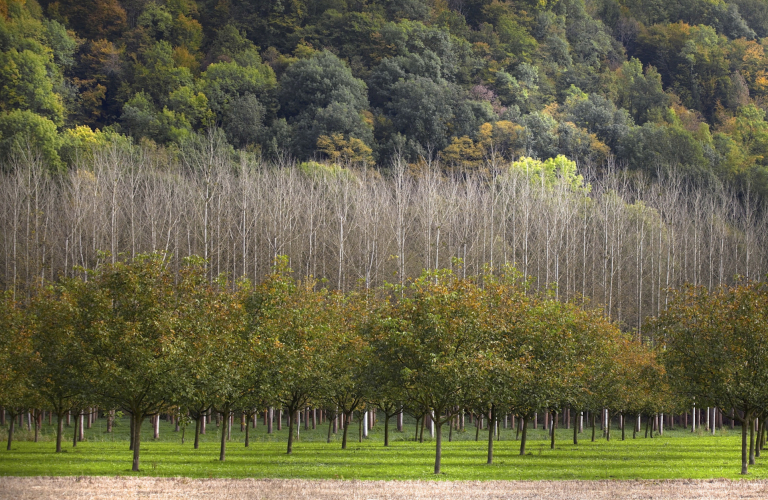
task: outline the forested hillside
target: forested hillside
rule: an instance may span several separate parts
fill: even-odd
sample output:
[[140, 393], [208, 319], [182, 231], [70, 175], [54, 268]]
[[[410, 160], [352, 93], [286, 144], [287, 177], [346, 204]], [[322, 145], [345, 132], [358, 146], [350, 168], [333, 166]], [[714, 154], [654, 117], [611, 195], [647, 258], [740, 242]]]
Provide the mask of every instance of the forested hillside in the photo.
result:
[[724, 3], [693, 0], [665, 3], [564, 0], [554, 3], [418, 0], [368, 1], [233, 1], [0, 0], [0, 204], [2, 289], [24, 290], [96, 266], [105, 259], [165, 249], [178, 269], [186, 255], [201, 255], [209, 262], [209, 273], [263, 280], [277, 255], [286, 254], [299, 275], [312, 275], [341, 290], [408, 280], [425, 270], [452, 267], [470, 275], [512, 264], [535, 281], [537, 290], [555, 286], [559, 298], [589, 297], [626, 328], [640, 328], [645, 317], [659, 313], [667, 305], [667, 288], [692, 283], [712, 288], [741, 276], [760, 280], [768, 267], [768, 211], [764, 210], [768, 140], [765, 112], [768, 72], [761, 36], [768, 34], [768, 3], [752, 0]]
[[4, 158], [24, 143], [42, 152], [50, 169], [66, 169], [88, 149], [124, 135], [134, 141], [179, 148], [194, 135], [212, 129], [222, 130], [233, 149], [254, 152], [269, 160], [286, 153], [300, 159], [364, 161], [386, 167], [396, 151], [408, 161], [440, 158], [444, 167], [476, 168], [491, 154], [511, 159], [523, 155], [544, 159], [560, 155], [599, 166], [612, 156], [621, 168], [656, 175], [659, 169], [672, 168], [695, 180], [721, 179], [734, 185], [765, 191], [768, 187], [768, 125], [764, 119], [768, 78], [764, 38], [768, 33], [768, 4], [763, 0], [558, 0], [554, 1], [444, 0], [56, 0], [0, 0], [0, 142]]

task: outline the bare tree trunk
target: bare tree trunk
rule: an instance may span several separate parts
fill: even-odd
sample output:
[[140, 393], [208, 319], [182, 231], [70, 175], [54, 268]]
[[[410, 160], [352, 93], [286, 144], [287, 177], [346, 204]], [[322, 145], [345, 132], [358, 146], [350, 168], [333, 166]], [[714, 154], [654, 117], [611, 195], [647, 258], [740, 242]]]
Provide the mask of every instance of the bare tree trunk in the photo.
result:
[[132, 414], [134, 422], [133, 429], [134, 427], [133, 440], [133, 458], [132, 471], [137, 472], [139, 471], [140, 443], [140, 436], [141, 426], [144, 419], [144, 416], [137, 412]]
[[436, 448], [435, 463], [434, 474], [440, 474], [441, 465], [442, 445], [442, 428], [443, 420], [439, 419], [437, 423], [435, 431], [436, 433]]
[[492, 404], [491, 407], [489, 424], [488, 429], [488, 445], [487, 460], [487, 464], [493, 464], [493, 439], [494, 427], [493, 422], [495, 422], [496, 415], [495, 414], [495, 405]]
[[226, 450], [227, 432], [229, 428], [230, 424], [230, 411], [227, 407], [223, 413], [221, 433], [220, 452], [220, 458], [219, 458], [221, 462], [225, 461], [226, 457]]
[[7, 451], [10, 451], [12, 442], [15, 423], [15, 416], [12, 412], [11, 415], [9, 426], [8, 435], [7, 447]]

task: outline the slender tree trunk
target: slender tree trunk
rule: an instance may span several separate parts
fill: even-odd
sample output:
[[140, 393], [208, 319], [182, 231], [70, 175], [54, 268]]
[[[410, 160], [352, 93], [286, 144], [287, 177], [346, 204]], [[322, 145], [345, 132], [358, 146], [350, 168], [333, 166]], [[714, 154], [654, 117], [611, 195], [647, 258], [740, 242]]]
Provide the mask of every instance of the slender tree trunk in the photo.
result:
[[294, 416], [295, 410], [290, 408], [289, 407], [288, 415], [289, 433], [288, 437], [287, 450], [287, 454], [292, 454], [293, 440], [293, 436]]
[[348, 430], [351, 419], [352, 412], [347, 413], [343, 411], [344, 418], [343, 427], [342, 448], [343, 450], [347, 449], [348, 435]]
[[437, 420], [435, 429], [436, 435], [436, 450], [435, 461], [434, 474], [440, 474], [441, 461], [441, 457], [442, 449], [441, 451], [442, 439], [442, 429], [443, 421], [440, 419]]
[[574, 445], [578, 445], [578, 420], [580, 412], [578, 411], [572, 411], [573, 415], [573, 443]]
[[387, 447], [389, 446], [389, 423], [391, 416], [387, 413], [385, 412], [384, 434], [384, 446]]
[[84, 439], [84, 426], [85, 416], [84, 412], [81, 411], [78, 417], [78, 441], [83, 441]]
[[419, 441], [421, 443], [423, 443], [423, 438], [424, 430], [426, 422], [427, 414], [425, 413], [421, 418], [420, 422]]
[[633, 425], [633, 433], [632, 438], [635, 439], [636, 439], [637, 430], [638, 428], [639, 422], [638, 422], [634, 424]]
[[527, 438], [527, 430], [528, 418], [523, 416], [522, 420], [521, 433], [520, 456], [525, 455], [525, 451]]
[[250, 425], [249, 427], [248, 423], [246, 419], [245, 426], [245, 447], [249, 447], [249, 431]]
[[15, 417], [16, 416], [11, 413], [11, 417], [9, 423], [7, 450], [10, 451], [11, 447], [14, 429], [15, 423]]
[[491, 406], [489, 426], [488, 427], [488, 443], [487, 464], [493, 464], [493, 446], [494, 424], [496, 415], [495, 414], [495, 405], [492, 404]]
[[593, 442], [595, 442], [596, 436], [596, 416], [594, 412], [590, 412], [591, 422], [591, 431], [592, 429], [591, 440]]
[[749, 465], [755, 465], [755, 418], [749, 418], [749, 431], [750, 435], [749, 452]]
[[139, 471], [140, 441], [140, 434], [141, 426], [143, 419], [143, 415], [137, 413], [133, 413], [134, 425], [134, 439], [133, 456], [133, 460], [132, 471], [137, 472]]
[[653, 418], [649, 417], [650, 435], [651, 439], [653, 439], [654, 435], [654, 431], [656, 428], [657, 422], [657, 418], [655, 415]]
[[748, 472], [748, 422], [751, 416], [749, 412], [745, 412], [744, 418], [742, 422], [742, 463], [741, 474], [745, 476]]
[[[80, 414], [78, 413], [75, 420], [75, 425], [73, 431], [73, 448], [77, 446], [79, 430], [80, 428]], [[132, 441], [132, 445], [135, 445], [135, 439], [133, 443]], [[132, 447], [131, 450], [133, 449]]]
[[331, 441], [332, 428], [334, 423], [335, 423], [335, 418], [333, 419], [329, 419], [328, 424], [328, 430], [327, 439], [327, 443], [330, 443]]
[[224, 411], [223, 413], [221, 433], [220, 454], [220, 460], [221, 462], [225, 461], [226, 457], [226, 452], [227, 430], [229, 429], [230, 421], [230, 412], [228, 408], [225, 413]]
[[62, 440], [63, 430], [64, 416], [63, 412], [57, 412], [57, 424], [56, 447], [56, 453], [62, 453]]
[[201, 426], [201, 422], [202, 418], [205, 418], [201, 415], [199, 415], [195, 422], [195, 430], [194, 445], [194, 449], [199, 449], [199, 439]]

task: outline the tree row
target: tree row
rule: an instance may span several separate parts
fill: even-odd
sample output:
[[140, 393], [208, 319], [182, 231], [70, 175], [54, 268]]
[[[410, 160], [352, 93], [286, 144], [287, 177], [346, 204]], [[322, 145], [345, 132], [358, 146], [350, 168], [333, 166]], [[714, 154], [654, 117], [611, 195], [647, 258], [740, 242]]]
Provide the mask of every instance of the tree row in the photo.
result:
[[216, 135], [178, 152], [111, 144], [82, 157], [78, 168], [63, 174], [49, 174], [36, 156], [18, 156], [12, 170], [0, 173], [0, 286], [23, 298], [33, 284], [76, 274], [75, 267], [91, 268], [100, 263], [98, 249], [108, 250], [114, 257], [164, 250], [175, 271], [186, 256], [199, 255], [208, 260], [209, 280], [222, 273], [259, 282], [269, 274], [275, 255], [286, 254], [297, 276], [311, 275], [347, 292], [361, 279], [371, 288], [390, 280], [401, 284], [424, 269], [451, 268], [454, 257], [463, 259], [462, 276], [480, 274], [487, 264], [497, 271], [510, 264], [534, 280], [537, 292], [556, 284], [556, 294], [565, 300], [586, 295], [625, 329], [641, 330], [645, 316], [657, 315], [670, 300], [666, 289], [689, 283], [710, 287], [733, 283], [736, 275], [760, 280], [768, 268], [768, 215], [760, 198], [719, 183], [693, 184], [660, 169], [658, 181], [611, 168], [600, 172], [561, 157], [545, 160], [490, 158], [475, 170], [454, 169], [436, 161], [409, 165], [401, 159], [385, 171], [341, 163], [291, 162], [267, 163], [248, 155], [232, 155]]
[[667, 312], [649, 326], [658, 342], [644, 344], [623, 333], [602, 312], [583, 302], [559, 301], [552, 290], [538, 292], [511, 267], [466, 278], [448, 269], [426, 271], [417, 279], [373, 289], [362, 285], [347, 293], [323, 287], [314, 279], [294, 280], [285, 257], [278, 258], [271, 274], [257, 285], [246, 280], [230, 283], [222, 275], [211, 282], [204, 259], [190, 258], [174, 273], [165, 254], [155, 253], [110, 263], [107, 255], [98, 267], [38, 289], [26, 304], [18, 304], [8, 293], [3, 301], [0, 403], [14, 416], [31, 408], [46, 408], [57, 417], [57, 451], [61, 450], [62, 423], [68, 411], [92, 407], [121, 410], [131, 416], [133, 470], [139, 469], [141, 427], [147, 416], [169, 413], [196, 420], [196, 435], [206, 414], [217, 412], [224, 415], [220, 459], [225, 461], [229, 416], [236, 412], [249, 417], [268, 408], [284, 408], [288, 417], [287, 453], [292, 453], [298, 414], [309, 406], [342, 416], [345, 449], [349, 424], [373, 407], [384, 414], [386, 435], [390, 419], [405, 410], [434, 426], [436, 451], [434, 473], [440, 473], [443, 427], [453, 428], [464, 411], [489, 418], [488, 461], [493, 459], [494, 424], [501, 414], [520, 418], [520, 453], [525, 454], [528, 424], [536, 414], [547, 414], [553, 423], [565, 412], [573, 418], [575, 443], [578, 417], [587, 411], [593, 416], [620, 415], [622, 424], [658, 414], [680, 414], [695, 405], [722, 408], [752, 430], [751, 460], [764, 441], [766, 358], [760, 350], [766, 334], [754, 314], [767, 314], [765, 287], [747, 283], [710, 295], [714, 304], [733, 296], [742, 300], [726, 314], [710, 307], [711, 335], [705, 341], [692, 334], [684, 317], [702, 318], [708, 292], [700, 290], [695, 305], [677, 297]]

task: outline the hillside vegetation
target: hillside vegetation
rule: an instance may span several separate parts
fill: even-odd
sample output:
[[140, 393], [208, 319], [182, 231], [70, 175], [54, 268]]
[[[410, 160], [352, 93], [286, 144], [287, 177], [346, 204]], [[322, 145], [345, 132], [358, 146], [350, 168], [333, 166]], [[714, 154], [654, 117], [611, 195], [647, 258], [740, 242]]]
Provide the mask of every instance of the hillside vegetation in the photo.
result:
[[395, 153], [411, 161], [440, 158], [444, 167], [477, 168], [489, 158], [554, 157], [559, 154], [598, 166], [613, 157], [625, 168], [654, 174], [669, 167], [697, 180], [723, 179], [727, 183], [764, 191], [768, 186], [768, 123], [764, 120], [768, 79], [764, 38], [768, 33], [768, 3], [762, 0], [594, 0], [518, 1], [480, 0], [157, 0], [0, 0], [0, 149], [4, 157], [30, 144], [54, 171], [68, 168], [92, 147], [124, 138], [178, 148], [204, 131], [221, 130], [234, 150], [250, 150], [269, 160], [288, 153], [295, 158], [388, 164]]

